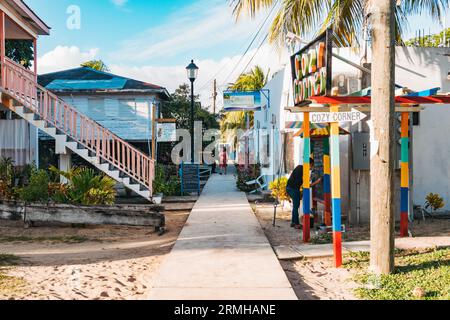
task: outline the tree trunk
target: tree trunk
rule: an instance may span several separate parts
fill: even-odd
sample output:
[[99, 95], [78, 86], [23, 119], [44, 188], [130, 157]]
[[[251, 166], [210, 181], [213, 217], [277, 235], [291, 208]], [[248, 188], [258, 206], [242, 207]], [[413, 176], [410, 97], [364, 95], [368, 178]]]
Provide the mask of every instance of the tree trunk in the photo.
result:
[[395, 187], [394, 180], [395, 160], [394, 156], [395, 138], [394, 128], [395, 106], [395, 32], [394, 19], [395, 1], [389, 0], [372, 0], [370, 9], [372, 30], [372, 53], [373, 58], [372, 67], [372, 118], [374, 126], [374, 139], [379, 142], [379, 148], [371, 160], [371, 271], [377, 274], [390, 274], [394, 268], [394, 238], [395, 214], [394, 197]]

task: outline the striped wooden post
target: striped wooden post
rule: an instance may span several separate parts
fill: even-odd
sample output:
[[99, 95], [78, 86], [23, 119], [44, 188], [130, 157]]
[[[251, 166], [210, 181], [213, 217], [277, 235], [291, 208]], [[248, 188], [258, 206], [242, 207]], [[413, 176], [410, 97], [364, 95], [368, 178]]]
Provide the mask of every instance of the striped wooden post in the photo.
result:
[[403, 112], [401, 115], [401, 233], [401, 237], [408, 237], [409, 211], [409, 142], [409, 113]]
[[310, 200], [311, 196], [310, 177], [310, 163], [311, 149], [310, 126], [310, 113], [304, 113], [303, 129], [304, 135], [304, 141], [303, 164], [303, 242], [308, 243], [310, 240], [310, 225], [311, 205]]
[[[335, 267], [338, 268], [342, 266], [342, 228], [341, 205], [341, 196], [340, 173], [340, 158], [339, 123], [331, 123], [330, 151], [331, 155], [331, 180], [332, 202], [333, 236], [333, 242], [335, 262]], [[339, 112], [339, 107], [336, 106], [331, 107], [331, 112]]]
[[323, 183], [324, 187], [324, 204], [325, 208], [324, 213], [324, 220], [325, 225], [329, 227], [332, 226], [331, 209], [331, 170], [330, 147], [330, 142], [327, 137], [324, 141], [324, 160], [323, 158], [324, 166], [324, 179]]

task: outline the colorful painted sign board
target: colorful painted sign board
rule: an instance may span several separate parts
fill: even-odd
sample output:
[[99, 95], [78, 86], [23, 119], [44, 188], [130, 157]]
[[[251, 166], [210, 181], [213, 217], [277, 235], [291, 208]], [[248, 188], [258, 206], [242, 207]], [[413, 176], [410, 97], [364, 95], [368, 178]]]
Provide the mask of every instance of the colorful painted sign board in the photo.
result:
[[302, 106], [310, 104], [309, 98], [316, 96], [323, 96], [331, 94], [332, 58], [332, 32], [329, 28], [328, 30], [291, 57], [291, 63], [294, 93], [294, 100], [295, 106]]
[[224, 109], [226, 112], [241, 111], [259, 111], [262, 109], [261, 100], [261, 91], [247, 91], [249, 92], [241, 91], [225, 91], [224, 94]]

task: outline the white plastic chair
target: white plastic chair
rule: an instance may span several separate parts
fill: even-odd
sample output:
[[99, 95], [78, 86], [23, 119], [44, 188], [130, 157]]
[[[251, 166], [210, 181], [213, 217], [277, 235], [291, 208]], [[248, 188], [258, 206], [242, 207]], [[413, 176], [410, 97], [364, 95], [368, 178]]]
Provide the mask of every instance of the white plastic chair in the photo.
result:
[[261, 176], [256, 179], [251, 181], [246, 182], [246, 186], [250, 186], [254, 185], [258, 187], [254, 190], [249, 193], [253, 194], [258, 192], [262, 192], [268, 185], [265, 181], [264, 176]]

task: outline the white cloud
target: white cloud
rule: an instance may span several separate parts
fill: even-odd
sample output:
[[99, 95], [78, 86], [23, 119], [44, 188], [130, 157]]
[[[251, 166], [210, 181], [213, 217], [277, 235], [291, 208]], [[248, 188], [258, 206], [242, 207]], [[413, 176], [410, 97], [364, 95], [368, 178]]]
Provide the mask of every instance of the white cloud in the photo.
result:
[[123, 7], [128, 1], [129, 0], [111, 0], [111, 2], [115, 5], [119, 7]]
[[[224, 0], [199, 0], [188, 7], [184, 7], [171, 15], [166, 22], [156, 27], [153, 27], [120, 43], [120, 48], [109, 56], [116, 61], [133, 61], [143, 62], [164, 57], [173, 57], [194, 50], [213, 48], [224, 44], [246, 39], [254, 33], [255, 28], [262, 19], [257, 19], [255, 22], [250, 19], [244, 19], [237, 24], [232, 17], [232, 9]], [[265, 17], [267, 13], [261, 13], [261, 17]]]
[[[195, 81], [196, 94], [200, 94], [202, 104], [205, 108], [212, 105], [212, 94], [213, 84], [212, 80], [216, 77], [219, 91], [218, 108], [222, 106], [221, 91], [225, 90], [228, 83], [234, 82], [239, 75], [244, 72], [249, 70], [256, 65], [260, 65], [267, 73], [270, 69], [271, 74], [281, 69], [283, 65], [289, 62], [287, 53], [280, 54], [270, 44], [264, 44], [256, 54], [257, 48], [249, 51], [245, 57], [241, 60], [241, 55], [229, 57], [225, 57], [219, 60], [208, 59], [195, 61], [199, 68], [199, 78]], [[176, 65], [160, 66], [146, 65], [137, 67], [127, 63], [109, 65], [112, 73], [134, 79], [148, 82], [165, 87], [171, 94], [181, 84], [188, 82], [185, 65]], [[38, 71], [41, 74], [62, 70], [78, 67], [83, 62], [94, 59], [98, 59], [99, 50], [95, 48], [86, 51], [82, 51], [77, 47], [72, 47], [58, 46], [53, 50], [45, 54], [39, 58]], [[246, 69], [245, 68], [254, 55], [254, 58]]]
[[[213, 81], [214, 77], [220, 71], [216, 78], [218, 83], [219, 91], [218, 106], [222, 107], [221, 91], [225, 90], [227, 83], [233, 82], [244, 70], [250, 59], [255, 53], [257, 49], [252, 49], [244, 58], [233, 73], [232, 72], [242, 55], [231, 57], [226, 57], [220, 60], [203, 60], [195, 61], [199, 68], [199, 78], [195, 81], [196, 94], [200, 94], [203, 107], [208, 107], [212, 105], [212, 99]], [[113, 73], [148, 82], [165, 87], [172, 93], [181, 84], [189, 82], [186, 74], [185, 65], [167, 66], [151, 66], [135, 67], [124, 64], [116, 64], [110, 66]], [[269, 44], [265, 44], [260, 49], [246, 71], [248, 71], [256, 65], [261, 65], [266, 72], [270, 71], [270, 75], [279, 70], [289, 61], [287, 54], [278, 54], [276, 50]]]
[[42, 74], [78, 67], [82, 63], [96, 58], [100, 50], [96, 48], [89, 49], [88, 51], [82, 52], [78, 47], [74, 46], [69, 47], [67, 46], [57, 46], [55, 49], [45, 54], [38, 59], [38, 73]]

